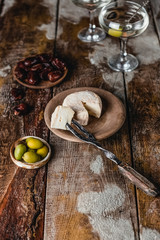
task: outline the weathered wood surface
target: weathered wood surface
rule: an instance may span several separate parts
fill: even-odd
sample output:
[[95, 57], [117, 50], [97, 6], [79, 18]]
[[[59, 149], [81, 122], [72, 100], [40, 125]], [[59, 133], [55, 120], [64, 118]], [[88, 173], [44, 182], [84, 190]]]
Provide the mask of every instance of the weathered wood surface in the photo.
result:
[[[160, 126], [160, 117], [159, 113], [160, 107], [159, 103], [160, 99], [159, 73], [160, 69], [160, 49], [155, 27], [152, 16], [152, 12], [153, 14], [156, 7], [158, 11], [158, 6], [155, 1], [150, 1], [154, 7], [153, 12], [148, 8], [150, 15], [150, 23], [148, 29], [140, 36], [130, 41], [130, 45], [137, 51], [137, 56], [141, 63], [140, 67], [136, 70], [132, 76], [132, 81], [129, 76], [126, 76], [126, 82], [128, 82], [128, 99], [130, 107], [130, 120], [133, 157], [135, 168], [137, 170], [157, 184], [157, 186], [160, 186], [159, 162], [160, 150], [159, 146], [160, 134], [159, 126]], [[160, 239], [160, 201], [159, 197], [155, 198], [150, 198], [137, 189], [138, 214], [140, 229], [140, 235], [141, 239]]]
[[[49, 163], [46, 203], [45, 234], [45, 239], [135, 239], [139, 239], [136, 209], [136, 205], [134, 201], [134, 192], [130, 192], [131, 185], [127, 188], [123, 189], [124, 184], [121, 183], [124, 179], [116, 172], [113, 164], [105, 160], [103, 154], [86, 145], [82, 145], [77, 153], [79, 145], [74, 144], [75, 146], [68, 154], [71, 144], [62, 140], [57, 141], [55, 136], [52, 136], [51, 141], [56, 142], [56, 149], [61, 145], [60, 149], [64, 149], [63, 154], [60, 152], [56, 152], [55, 161]], [[61, 1], [60, 10], [60, 21], [57, 38], [60, 46], [66, 56], [70, 55], [70, 61], [75, 62], [72, 67], [73, 72], [69, 83], [63, 84], [64, 89], [71, 87], [84, 86], [88, 86], [101, 87], [111, 91], [124, 100], [123, 76], [118, 73], [113, 73], [108, 67], [106, 63], [107, 57], [116, 52], [119, 47], [117, 40], [108, 38], [103, 42], [96, 44], [85, 44], [80, 42], [77, 38], [77, 32], [83, 27], [88, 25], [88, 18], [86, 18], [87, 11], [78, 9], [70, 2], [66, 5], [66, 1]], [[127, 122], [120, 131], [120, 135], [117, 134], [108, 140], [103, 142], [104, 145], [130, 164], [130, 149], [129, 142], [126, 130]], [[122, 196], [122, 191], [125, 195], [125, 204], [121, 202], [121, 213], [119, 216], [118, 208], [114, 202], [112, 206], [106, 206], [108, 203], [107, 199], [112, 198], [112, 194], [117, 186], [121, 192], [119, 200]], [[57, 182], [63, 185], [57, 192]], [[74, 12], [77, 10], [80, 14], [71, 15], [70, 12]], [[118, 223], [120, 227], [117, 231], [115, 229]], [[57, 88], [55, 94], [62, 90]], [[93, 152], [98, 155], [93, 158]], [[75, 175], [71, 174], [70, 171], [75, 172]], [[85, 177], [83, 173], [85, 168]], [[93, 165], [95, 168], [93, 172]]]
[[[118, 39], [108, 37], [102, 42], [95, 44], [86, 44], [77, 39], [77, 32], [88, 24], [89, 19], [86, 10], [74, 6], [70, 0], [51, 1], [47, 0], [39, 1], [24, 1], [1, 1], [1, 30], [0, 55], [1, 59], [0, 66], [0, 87], [1, 95], [0, 99], [1, 123], [0, 135], [1, 139], [0, 186], [0, 222], [1, 226], [0, 239], [87, 240], [145, 240], [160, 239], [160, 202], [159, 198], [152, 198], [137, 190], [125, 179], [119, 174], [115, 165], [104, 157], [103, 153], [89, 145], [69, 142], [50, 134], [44, 122], [43, 115], [44, 108], [51, 97], [64, 90], [75, 87], [82, 87], [86, 86], [102, 88], [111, 92], [120, 98], [127, 105], [128, 112], [125, 124], [114, 136], [102, 141], [103, 146], [113, 152], [121, 159], [131, 165], [156, 183], [160, 184], [159, 155], [159, 71], [160, 67], [159, 63], [160, 55], [159, 43], [152, 19], [152, 12], [148, 6], [151, 21], [149, 27], [143, 35], [129, 41], [129, 51], [136, 55], [141, 63], [140, 67], [133, 72], [125, 75], [111, 71], [107, 65], [107, 59], [119, 50], [119, 44]], [[25, 89], [26, 93], [25, 99], [32, 107], [31, 113], [24, 117], [15, 117], [11, 110], [15, 103], [10, 98], [9, 92], [13, 86], [19, 85], [13, 81], [11, 69], [18, 60], [31, 54], [52, 51], [53, 47], [56, 55], [61, 57], [67, 62], [69, 73], [65, 81], [53, 88], [53, 92], [49, 89], [36, 91], [38, 90]], [[42, 137], [50, 143], [53, 148], [53, 155], [47, 166], [37, 170], [26, 170], [18, 168], [12, 163], [9, 157], [9, 149], [12, 142], [21, 136], [33, 134]], [[56, 20], [58, 2], [59, 10], [58, 27]], [[152, 1], [152, 7], [156, 5]]]
[[160, 1], [158, 0], [152, 0], [151, 2], [150, 0], [151, 7], [152, 5], [153, 17], [156, 28], [156, 30], [160, 41]]
[[53, 42], [47, 40], [44, 33], [38, 30], [38, 26], [45, 22], [50, 20], [49, 10], [39, 2], [27, 1], [23, 1], [19, 2], [15, 1], [3, 1], [3, 6], [0, 21], [1, 25], [0, 32], [1, 36], [0, 47], [0, 62], [1, 98], [0, 96], [1, 103], [0, 107], [1, 111], [0, 122], [1, 127], [0, 136], [0, 150], [1, 154], [0, 169], [0, 222], [1, 228], [0, 235], [0, 239], [4, 240], [5, 239], [43, 239], [45, 195], [46, 179], [46, 166], [38, 170], [28, 171], [24, 169], [17, 168], [12, 162], [9, 156], [9, 150], [12, 143], [20, 137], [26, 135], [37, 135], [47, 140], [49, 132], [43, 120], [43, 112], [47, 103], [51, 97], [51, 93], [50, 89], [38, 91], [26, 89], [25, 90], [26, 95], [24, 101], [28, 103], [31, 107], [30, 114], [25, 117], [17, 117], [13, 115], [13, 107], [16, 103], [11, 99], [10, 92], [12, 87], [19, 86], [12, 78], [12, 68], [18, 60], [29, 55], [52, 49]]

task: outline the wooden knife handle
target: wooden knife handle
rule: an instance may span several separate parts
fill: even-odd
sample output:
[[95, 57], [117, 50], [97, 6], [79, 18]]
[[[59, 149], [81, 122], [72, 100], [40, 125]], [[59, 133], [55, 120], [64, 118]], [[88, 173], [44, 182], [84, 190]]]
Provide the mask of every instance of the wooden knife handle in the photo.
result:
[[158, 195], [160, 193], [157, 187], [147, 179], [139, 173], [133, 169], [133, 168], [126, 164], [121, 163], [118, 167], [121, 173], [126, 177], [135, 185], [147, 194], [154, 197]]

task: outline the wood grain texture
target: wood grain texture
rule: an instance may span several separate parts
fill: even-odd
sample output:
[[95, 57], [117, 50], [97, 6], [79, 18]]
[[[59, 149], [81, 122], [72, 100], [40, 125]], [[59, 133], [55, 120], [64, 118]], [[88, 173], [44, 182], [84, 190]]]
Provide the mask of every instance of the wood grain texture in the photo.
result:
[[43, 239], [44, 227], [44, 214], [45, 196], [46, 174], [46, 168], [44, 167], [38, 170], [30, 170], [20, 169], [11, 162], [9, 155], [9, 150], [12, 143], [20, 137], [26, 135], [36, 135], [47, 140], [49, 132], [43, 120], [43, 113], [45, 106], [51, 97], [51, 93], [50, 89], [37, 91], [24, 88], [25, 92], [25, 98], [22, 100], [26, 102], [30, 105], [30, 113], [24, 117], [13, 116], [13, 107], [17, 104], [11, 97], [10, 92], [12, 88], [20, 86], [12, 80], [12, 68], [18, 60], [30, 55], [43, 52], [49, 49], [52, 51], [53, 41], [48, 41], [45, 36], [44, 32], [37, 29], [43, 23], [50, 21], [49, 9], [42, 5], [40, 1], [29, 1], [11, 2], [5, 1], [3, 6], [1, 19], [1, 26], [0, 59], [1, 57], [0, 66], [1, 82], [0, 86], [1, 96], [0, 100], [1, 104], [1, 117], [0, 115], [1, 129], [0, 133], [1, 139], [1, 151], [0, 174], [1, 179], [0, 184], [0, 222], [1, 226], [0, 239], [8, 239], [12, 240], [23, 239]]
[[[133, 161], [134, 161], [135, 169], [154, 182], [158, 187], [160, 186], [159, 161], [159, 103], [160, 99], [159, 88], [159, 72], [160, 68], [159, 59], [160, 53], [159, 44], [152, 19], [152, 11], [148, 8], [150, 16], [150, 23], [148, 28], [145, 33], [135, 39], [132, 40], [132, 45], [134, 40], [135, 42], [134, 46], [138, 45], [141, 37], [147, 40], [149, 44], [141, 46], [142, 51], [138, 54], [138, 58], [141, 53], [141, 64], [138, 69], [134, 72], [132, 81], [127, 73], [126, 75], [126, 79], [128, 91], [128, 98], [130, 114], [130, 121], [132, 141]], [[159, 212], [160, 201], [159, 197], [155, 198], [149, 197], [137, 189], [137, 195], [140, 230], [140, 239], [160, 239], [160, 210]], [[155, 1], [151, 1], [152, 6], [154, 5], [153, 13], [156, 7], [158, 11], [158, 5], [156, 5]], [[155, 52], [158, 54], [149, 54]], [[143, 51], [143, 47], [145, 47], [145, 51]], [[146, 56], [147, 61], [144, 60]]]
[[157, 0], [153, 0], [151, 1], [150, 2], [150, 3], [152, 6], [153, 15], [154, 21], [156, 28], [156, 30], [160, 41], [160, 2]]
[[[54, 146], [54, 155], [49, 163], [48, 167], [46, 201], [45, 228], [44, 239], [65, 240], [83, 240], [94, 239], [98, 240], [105, 239], [138, 239], [136, 208], [134, 192], [133, 186], [129, 185], [126, 181], [118, 172], [115, 165], [106, 159], [102, 153], [94, 148], [85, 144], [72, 143], [61, 139], [51, 134], [51, 142]], [[59, 23], [57, 37], [57, 54], [62, 55], [68, 64], [69, 73], [68, 78], [58, 87], [54, 87], [53, 96], [64, 90], [72, 88], [85, 86], [102, 88], [110, 91], [124, 99], [123, 75], [120, 73], [113, 73], [108, 67], [106, 62], [110, 52], [115, 53], [119, 47], [119, 42], [113, 38], [113, 41], [108, 38], [102, 42], [97, 44], [86, 44], [77, 39], [77, 33], [82, 27], [87, 26], [89, 20], [86, 16], [87, 13], [73, 5], [71, 1], [60, 1]], [[130, 147], [127, 132], [127, 124], [125, 123], [121, 130], [112, 137], [102, 142], [103, 146], [114, 152], [119, 158], [131, 164], [130, 159]], [[116, 203], [111, 206], [106, 206], [107, 198], [111, 199], [114, 194], [118, 204]], [[100, 207], [94, 207], [94, 199], [98, 202]], [[118, 232], [116, 230], [117, 226], [121, 226]], [[70, 14], [75, 11], [77, 14]], [[87, 206], [90, 206], [89, 210]]]
[[[159, 64], [158, 62], [153, 65], [143, 66], [139, 75], [136, 74], [133, 80], [129, 85], [129, 89], [130, 99], [132, 107], [131, 113], [132, 135], [133, 140], [132, 142], [134, 151], [133, 152], [135, 163], [136, 169], [140, 171], [144, 175], [149, 178], [159, 186], [160, 182], [159, 175], [159, 114], [159, 97], [160, 99], [159, 90]], [[139, 210], [140, 220], [141, 226], [148, 227], [160, 231], [160, 225], [158, 220], [160, 217], [159, 208], [158, 206], [160, 203], [159, 199], [150, 198], [138, 191]], [[152, 88], [149, 87], [152, 85]], [[144, 77], [147, 76], [147, 78]]]
[[[77, 37], [78, 31], [84, 27], [88, 26], [89, 20], [87, 10], [76, 7], [70, 0], [51, 1], [47, 0], [39, 0], [5, 1], [1, 0], [0, 5], [0, 32], [1, 36], [0, 47], [0, 126], [0, 223], [1, 227], [0, 239], [11, 240], [32, 239], [41, 240], [129, 240], [160, 239], [160, 199], [149, 197], [140, 191], [135, 189], [118, 171], [116, 166], [104, 156], [102, 152], [86, 144], [74, 143], [63, 140], [53, 134], [49, 135], [49, 130], [44, 122], [44, 110], [51, 97], [67, 89], [81, 87], [92, 87], [101, 88], [111, 92], [120, 98], [126, 105], [128, 110], [127, 119], [123, 127], [113, 136], [101, 142], [104, 147], [111, 151], [122, 161], [134, 166], [137, 170], [156, 184], [160, 185], [159, 172], [159, 77], [160, 69], [159, 58], [160, 54], [158, 39], [153, 22], [151, 7], [153, 7], [154, 20], [159, 27], [159, 5], [155, 5], [155, 0], [147, 8], [150, 15], [150, 23], [148, 29], [141, 35], [128, 41], [128, 51], [137, 56], [141, 65], [133, 72], [124, 75], [110, 70], [107, 64], [108, 58], [119, 51], [119, 39], [108, 37], [103, 41], [95, 44], [82, 43]], [[25, 91], [24, 101], [31, 106], [29, 114], [23, 117], [14, 117], [13, 108], [16, 104], [11, 97], [10, 92], [11, 88], [19, 86], [12, 76], [12, 69], [19, 60], [28, 56], [54, 50], [55, 55], [61, 58], [66, 62], [69, 71], [65, 80], [60, 84], [51, 89], [34, 90], [22, 87]], [[10, 159], [9, 150], [12, 143], [20, 137], [27, 135], [35, 135], [43, 138], [50, 143], [53, 155], [47, 166], [37, 170], [29, 170], [17, 168]], [[59, 11], [59, 22], [55, 21]]]

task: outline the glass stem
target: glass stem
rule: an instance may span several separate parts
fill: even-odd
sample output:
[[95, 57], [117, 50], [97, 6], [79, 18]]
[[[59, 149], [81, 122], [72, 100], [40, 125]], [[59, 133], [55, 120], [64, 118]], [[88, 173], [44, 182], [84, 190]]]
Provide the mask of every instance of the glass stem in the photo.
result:
[[122, 62], [126, 61], [127, 51], [127, 40], [129, 39], [125, 38], [121, 38], [120, 41], [120, 54], [121, 62]]
[[90, 20], [89, 25], [89, 32], [93, 33], [96, 27], [94, 21], [94, 11], [89, 10], [89, 16]]

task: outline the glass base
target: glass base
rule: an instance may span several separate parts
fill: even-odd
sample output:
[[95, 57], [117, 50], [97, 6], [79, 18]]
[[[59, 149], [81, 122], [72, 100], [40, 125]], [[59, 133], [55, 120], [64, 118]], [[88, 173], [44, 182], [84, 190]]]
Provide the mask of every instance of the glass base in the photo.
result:
[[101, 28], [95, 27], [93, 31], [89, 30], [91, 29], [86, 28], [82, 29], [78, 34], [78, 37], [81, 41], [86, 42], [97, 42], [102, 40], [105, 39], [106, 35], [106, 34]]
[[120, 55], [117, 55], [110, 59], [109, 60], [108, 64], [111, 69], [115, 71], [128, 72], [130, 72], [137, 68], [137, 67], [139, 64], [139, 63], [136, 57], [130, 54], [129, 53], [126, 57], [125, 61], [122, 61]]

